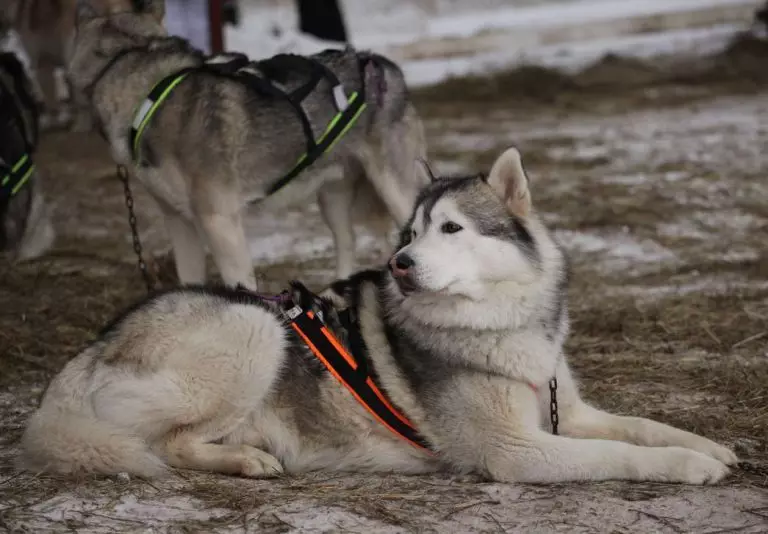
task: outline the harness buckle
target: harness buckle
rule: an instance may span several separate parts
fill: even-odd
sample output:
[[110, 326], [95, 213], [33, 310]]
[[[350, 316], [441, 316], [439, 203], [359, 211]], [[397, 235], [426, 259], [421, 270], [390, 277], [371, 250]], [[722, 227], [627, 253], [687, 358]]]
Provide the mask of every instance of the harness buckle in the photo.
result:
[[349, 105], [349, 101], [344, 91], [344, 87], [340, 84], [333, 87], [333, 94], [335, 105], [338, 111], [344, 111]]
[[302, 308], [297, 305], [292, 306], [294, 307], [284, 310], [283, 309], [283, 314], [289, 319], [292, 321], [298, 317], [302, 312]]

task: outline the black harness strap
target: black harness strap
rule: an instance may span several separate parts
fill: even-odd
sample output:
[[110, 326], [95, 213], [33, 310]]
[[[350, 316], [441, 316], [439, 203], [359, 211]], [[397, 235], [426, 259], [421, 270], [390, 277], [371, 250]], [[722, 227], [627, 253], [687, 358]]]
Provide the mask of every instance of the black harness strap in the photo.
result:
[[[0, 105], [12, 114], [12, 119], [15, 123], [22, 140], [23, 148], [22, 153], [15, 155], [11, 161], [0, 162], [0, 213], [4, 212], [11, 198], [27, 185], [35, 167], [32, 157], [37, 141], [37, 115], [36, 104], [23, 85], [24, 81], [17, 78], [24, 75], [23, 70], [9, 75], [15, 75], [13, 82], [13, 92], [0, 78]], [[25, 120], [21, 106], [26, 106], [32, 114], [31, 121]]]
[[311, 351], [327, 368], [353, 395], [360, 404], [380, 423], [412, 445], [423, 450], [431, 451], [429, 443], [415, 428], [411, 422], [391, 403], [377, 385], [369, 370], [367, 351], [356, 321], [347, 314], [346, 319], [352, 352], [347, 351], [341, 343], [330, 331], [316, 313], [304, 309], [288, 299], [283, 305], [283, 312], [290, 321], [292, 327]]

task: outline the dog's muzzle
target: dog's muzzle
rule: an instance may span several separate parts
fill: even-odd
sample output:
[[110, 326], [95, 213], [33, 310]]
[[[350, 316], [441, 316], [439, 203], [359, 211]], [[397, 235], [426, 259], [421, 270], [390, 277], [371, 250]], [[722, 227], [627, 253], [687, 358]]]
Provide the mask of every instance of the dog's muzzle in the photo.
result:
[[412, 276], [412, 269], [416, 263], [411, 256], [405, 253], [401, 253], [393, 256], [388, 263], [388, 267], [394, 279], [403, 295], [407, 295], [416, 291], [419, 289]]

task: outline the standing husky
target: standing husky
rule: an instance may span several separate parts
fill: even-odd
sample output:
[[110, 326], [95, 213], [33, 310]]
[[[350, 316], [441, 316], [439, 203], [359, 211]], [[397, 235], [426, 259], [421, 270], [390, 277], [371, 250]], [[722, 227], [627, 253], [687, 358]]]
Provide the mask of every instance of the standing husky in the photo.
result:
[[[182, 283], [199, 283], [205, 280], [205, 244], [209, 246], [225, 284], [255, 286], [253, 268], [243, 227], [243, 206], [258, 200], [258, 207], [275, 211], [317, 194], [321, 211], [335, 239], [338, 278], [350, 275], [354, 266], [353, 205], [370, 215], [381, 199], [398, 226], [404, 224], [421, 185], [412, 163], [426, 154], [422, 125], [408, 99], [403, 74], [394, 64], [379, 56], [351, 51], [326, 51], [312, 57], [315, 67], [334, 74], [347, 92], [365, 89], [363, 96], [367, 107], [335, 148], [275, 194], [267, 194], [270, 186], [289, 171], [306, 150], [306, 133], [294, 108], [287, 101], [251, 87], [240, 80], [205, 69], [192, 69], [153, 111], [137, 142], [130, 142], [136, 111], [157, 83], [180, 70], [203, 65], [204, 57], [181, 39], [167, 36], [157, 21], [163, 10], [162, 0], [144, 1], [145, 13], [106, 16], [85, 0], [78, 7], [78, 28], [70, 74], [78, 89], [88, 94], [117, 163], [131, 166], [163, 211], [173, 247], [178, 275]], [[336, 115], [333, 86], [324, 77], [300, 103], [313, 136], [318, 138]], [[285, 92], [303, 91], [308, 73], [293, 71], [296, 57], [278, 57], [250, 67], [268, 72], [274, 70]], [[338, 180], [336, 164], [343, 166], [343, 180]]]
[[[367, 412], [312, 353], [271, 304], [248, 293], [188, 288], [161, 294], [131, 310], [63, 369], [50, 386], [22, 437], [23, 464], [30, 468], [63, 473], [131, 473], [147, 476], [163, 474], [169, 466], [257, 477], [318, 469], [419, 473], [444, 468], [480, 473], [494, 480], [548, 483], [581, 480], [630, 479], [704, 484], [721, 480], [737, 460], [730, 450], [702, 437], [646, 419], [611, 415], [583, 403], [562, 351], [568, 328], [564, 257], [532, 209], [530, 192], [517, 150], [511, 148], [497, 159], [488, 178], [437, 179], [422, 192], [387, 269], [360, 273], [333, 286], [319, 305], [327, 325], [356, 356], [358, 373], [386, 394], [429, 445], [429, 451], [402, 440]], [[558, 380], [559, 435], [549, 434], [549, 379]], [[340, 328], [342, 313], [357, 317], [354, 327]]]
[[30, 81], [26, 75], [22, 64], [13, 53], [0, 53], [0, 251], [9, 251], [14, 259], [21, 260], [31, 259], [41, 255], [51, 246], [55, 236], [49, 217], [47, 207], [40, 189], [39, 179], [33, 163], [34, 152], [38, 139], [38, 113]]
[[[7, 25], [15, 30], [29, 59], [34, 78], [36, 93], [42, 108], [41, 125], [44, 129], [49, 126], [66, 126], [74, 119], [72, 126], [75, 131], [86, 131], [91, 129], [91, 119], [87, 104], [80, 93], [73, 91], [66, 79], [57, 81], [57, 73], [61, 74], [65, 68], [68, 56], [71, 52], [75, 28], [75, 14], [76, 0], [3, 0], [8, 6], [0, 25]], [[101, 0], [103, 6], [113, 12], [129, 11], [134, 9], [135, 0]], [[59, 81], [63, 81], [68, 94], [66, 98], [60, 98]], [[68, 105], [67, 99], [74, 102], [74, 106]]]

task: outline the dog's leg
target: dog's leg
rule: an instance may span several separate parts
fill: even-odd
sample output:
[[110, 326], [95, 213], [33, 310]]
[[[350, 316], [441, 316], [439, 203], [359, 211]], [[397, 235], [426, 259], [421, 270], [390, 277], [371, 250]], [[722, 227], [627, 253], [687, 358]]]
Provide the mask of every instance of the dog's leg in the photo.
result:
[[72, 84], [67, 81], [71, 98], [74, 116], [74, 120], [71, 127], [72, 131], [82, 133], [91, 131], [94, 127], [94, 117], [89, 104], [85, 95], [75, 89]]
[[[460, 465], [483, 468], [492, 479], [507, 482], [552, 483], [575, 481], [627, 480], [673, 482], [696, 484], [713, 483], [723, 478], [729, 471], [726, 465], [704, 454], [682, 447], [643, 447], [623, 442], [594, 439], [578, 439], [560, 435], [553, 435], [541, 429], [539, 399], [529, 386], [486, 377], [473, 383], [465, 380], [455, 385], [440, 403], [447, 418], [446, 423], [452, 420], [461, 420], [462, 425], [441, 424], [439, 447], [446, 458]], [[480, 459], [480, 466], [465, 465], [467, 458]]]
[[166, 211], [164, 213], [167, 229], [172, 243], [178, 278], [182, 284], [204, 283], [206, 278], [205, 251], [195, 227], [190, 221], [177, 214]]
[[364, 166], [366, 174], [397, 224], [398, 228], [402, 228], [408, 220], [419, 191], [428, 184], [417, 170], [416, 163], [418, 159], [426, 159], [426, 140], [422, 123], [413, 106], [409, 103], [401, 119], [390, 125], [360, 151], [359, 156]]
[[209, 191], [207, 195], [204, 191], [196, 200], [198, 218], [202, 230], [224, 283], [231, 286], [242, 284], [249, 289], [256, 290], [256, 284], [253, 268], [240, 212], [241, 207], [235, 194], [230, 192]]
[[40, 88], [40, 92], [43, 99], [43, 107], [40, 120], [41, 129], [45, 130], [49, 128], [59, 126], [57, 112], [59, 109], [56, 86], [55, 65], [45, 60], [39, 60], [33, 67]]
[[610, 414], [588, 405], [579, 397], [576, 386], [567, 366], [563, 365], [558, 371], [558, 398], [560, 407], [560, 429], [563, 434], [577, 438], [590, 438], [622, 441], [650, 447], [667, 447], [672, 446], [683, 447], [703, 453], [728, 465], [734, 465], [738, 460], [732, 451], [706, 438], [662, 423], [639, 417], [621, 416]]
[[259, 449], [245, 445], [223, 445], [204, 442], [197, 436], [185, 433], [174, 436], [165, 446], [166, 456], [169, 465], [179, 468], [207, 471], [226, 474], [241, 475], [249, 477], [265, 477], [276, 476], [282, 473], [283, 469], [279, 461], [273, 456]]
[[318, 201], [321, 213], [324, 220], [333, 234], [336, 257], [336, 279], [346, 278], [353, 273], [355, 265], [355, 236], [352, 217], [352, 207], [354, 200], [356, 175], [352, 175], [347, 165], [345, 165], [344, 180], [329, 182], [321, 187], [318, 193]]
[[[366, 176], [399, 228], [405, 224], [410, 216], [412, 208], [419, 190], [403, 176], [397, 172], [397, 166], [393, 165], [391, 159], [392, 155], [386, 155], [380, 146], [367, 145], [364, 149], [360, 150], [357, 154], [362, 165]], [[415, 175], [416, 163], [414, 158], [411, 166]]]

